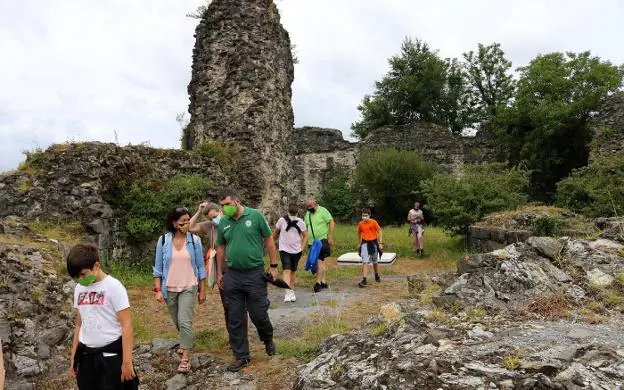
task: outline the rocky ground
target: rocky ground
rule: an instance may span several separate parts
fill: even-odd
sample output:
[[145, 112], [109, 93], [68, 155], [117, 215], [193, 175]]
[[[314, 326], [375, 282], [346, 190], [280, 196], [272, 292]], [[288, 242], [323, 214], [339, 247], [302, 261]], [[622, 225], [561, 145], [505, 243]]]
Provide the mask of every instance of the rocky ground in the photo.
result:
[[385, 306], [380, 316], [370, 320], [365, 328], [343, 335], [333, 336], [321, 346], [319, 355], [300, 372], [295, 389], [481, 389], [620, 389], [624, 388], [624, 248], [621, 243], [604, 239], [590, 241], [533, 237], [526, 243], [518, 243], [490, 253], [465, 257], [458, 263], [457, 278], [438, 278], [435, 285], [430, 278], [410, 277], [410, 291], [418, 298]]

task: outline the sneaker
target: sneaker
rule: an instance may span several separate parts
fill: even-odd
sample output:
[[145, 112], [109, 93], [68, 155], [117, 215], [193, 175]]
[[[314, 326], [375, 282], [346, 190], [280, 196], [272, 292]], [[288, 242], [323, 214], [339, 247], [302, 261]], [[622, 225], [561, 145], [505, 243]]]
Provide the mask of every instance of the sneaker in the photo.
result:
[[226, 369], [230, 372], [237, 372], [241, 369], [248, 366], [249, 364], [249, 359], [237, 359], [231, 364]]
[[315, 283], [313, 287], [313, 291], [316, 293], [320, 291], [321, 291], [322, 287], [323, 286], [319, 283]]
[[285, 291], [284, 302], [291, 302], [291, 293], [290, 295], [291, 290], [287, 290]]
[[321, 288], [324, 289], [328, 289], [328, 287], [329, 287], [327, 283], [321, 282]]
[[291, 292], [290, 298], [290, 302], [294, 302], [296, 301], [296, 297], [295, 292], [294, 290], [290, 290]]
[[266, 342], [265, 343], [265, 350], [267, 354], [267, 355], [272, 356], [276, 354], [276, 347], [275, 343], [271, 340]]
[[376, 282], [380, 282], [381, 280], [380, 276], [379, 274], [375, 274], [375, 280]]
[[363, 278], [358, 284], [359, 287], [363, 287], [362, 288], [367, 286], [367, 282], [366, 278]]

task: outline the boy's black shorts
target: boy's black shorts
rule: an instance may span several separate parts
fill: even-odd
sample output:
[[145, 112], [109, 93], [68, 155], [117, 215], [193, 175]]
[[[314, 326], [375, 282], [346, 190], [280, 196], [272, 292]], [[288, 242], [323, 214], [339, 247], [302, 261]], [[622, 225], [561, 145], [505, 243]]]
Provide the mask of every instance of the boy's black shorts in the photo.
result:
[[283, 270], [287, 270], [296, 271], [298, 266], [298, 263], [302, 255], [302, 252], [297, 253], [293, 254], [283, 251], [279, 251], [281, 261]]

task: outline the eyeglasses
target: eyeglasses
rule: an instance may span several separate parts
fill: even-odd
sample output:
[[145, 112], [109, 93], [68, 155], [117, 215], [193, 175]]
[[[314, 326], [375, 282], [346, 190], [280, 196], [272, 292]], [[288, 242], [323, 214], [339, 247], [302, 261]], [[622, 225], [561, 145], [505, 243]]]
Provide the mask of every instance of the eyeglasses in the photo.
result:
[[184, 207], [179, 207], [175, 209], [175, 212], [178, 213], [188, 213], [188, 209]]

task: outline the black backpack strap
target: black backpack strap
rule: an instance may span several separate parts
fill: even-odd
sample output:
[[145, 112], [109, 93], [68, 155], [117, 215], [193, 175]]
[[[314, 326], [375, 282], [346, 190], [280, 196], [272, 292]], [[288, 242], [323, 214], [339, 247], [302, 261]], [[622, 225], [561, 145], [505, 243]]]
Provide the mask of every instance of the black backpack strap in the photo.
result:
[[164, 233], [161, 237], [161, 246], [164, 246], [165, 242], [165, 237]]
[[311, 220], [311, 214], [312, 213], [308, 212], [308, 221], [310, 228], [312, 234], [313, 240], [316, 240], [314, 232], [313, 227]]
[[288, 215], [287, 215], [283, 217], [287, 223], [287, 226], [285, 230], [288, 231], [292, 228], [295, 228], [298, 232], [300, 234], [302, 233], [301, 229], [298, 225], [298, 221], [296, 220], [294, 221], [290, 219]]

